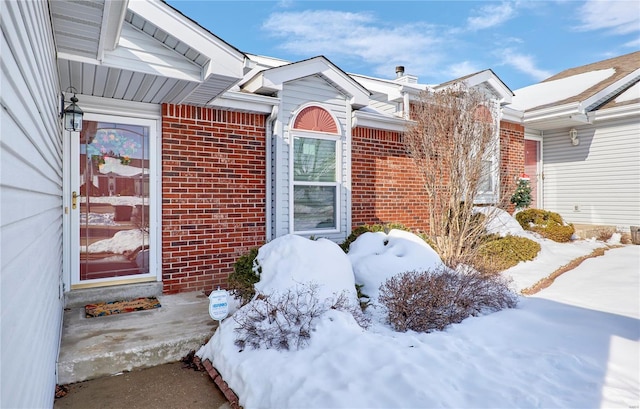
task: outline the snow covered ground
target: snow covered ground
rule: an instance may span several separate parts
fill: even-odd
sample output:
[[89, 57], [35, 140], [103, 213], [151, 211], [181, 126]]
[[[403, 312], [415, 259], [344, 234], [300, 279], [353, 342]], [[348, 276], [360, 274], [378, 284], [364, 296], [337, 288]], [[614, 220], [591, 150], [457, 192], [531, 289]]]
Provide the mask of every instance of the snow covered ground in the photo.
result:
[[[210, 342], [197, 353], [201, 357], [210, 359], [240, 399], [244, 408], [493, 408], [558, 407], [577, 408], [600, 407], [637, 408], [640, 402], [640, 245], [608, 250], [604, 256], [587, 260], [578, 267], [559, 277], [552, 286], [531, 297], [521, 297], [518, 307], [479, 317], [470, 318], [443, 331], [426, 334], [412, 332], [396, 333], [381, 318], [379, 308], [369, 307], [374, 311], [369, 329], [363, 329], [345, 312], [330, 309], [317, 322], [307, 347], [299, 350], [241, 349], [234, 344], [236, 323], [232, 317], [225, 319]], [[263, 264], [261, 289], [270, 291], [295, 287], [307, 280], [326, 285], [333, 291], [359, 281], [370, 271], [369, 290], [386, 277], [384, 272], [438, 263], [431, 253], [405, 233], [392, 231], [389, 236], [380, 233], [363, 235], [349, 257], [352, 269], [338, 246], [326, 240], [310, 241], [291, 236], [275, 239], [259, 256]], [[535, 237], [543, 249], [535, 260], [515, 266], [503, 274], [514, 277], [514, 287], [521, 290], [558, 268], [604, 244], [593, 240], [561, 244]]]

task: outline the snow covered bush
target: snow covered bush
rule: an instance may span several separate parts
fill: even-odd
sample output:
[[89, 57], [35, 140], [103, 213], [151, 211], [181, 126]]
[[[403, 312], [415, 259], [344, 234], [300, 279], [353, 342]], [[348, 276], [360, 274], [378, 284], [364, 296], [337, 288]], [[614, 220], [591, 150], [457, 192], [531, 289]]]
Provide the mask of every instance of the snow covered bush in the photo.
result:
[[516, 219], [523, 229], [532, 231], [538, 233], [544, 237], [559, 242], [566, 242], [570, 241], [575, 231], [573, 225], [565, 223], [560, 215], [557, 213], [540, 209], [526, 209], [516, 214]]
[[537, 255], [541, 248], [540, 244], [527, 238], [508, 235], [504, 237], [493, 235], [489, 235], [479, 247], [477, 255], [473, 263], [474, 268], [484, 273], [496, 273], [507, 269], [516, 265], [520, 262], [533, 260]]
[[397, 331], [404, 332], [411, 330], [418, 332], [430, 332], [444, 329], [451, 324], [460, 323], [466, 318], [488, 312], [494, 312], [502, 309], [515, 307], [517, 303], [517, 295], [510, 290], [505, 279], [498, 275], [488, 276], [477, 273], [462, 273], [441, 267], [424, 271], [410, 271], [396, 275], [388, 279], [380, 288], [379, 302], [387, 308], [389, 324]]
[[314, 327], [320, 317], [329, 310], [338, 310], [352, 314], [356, 320], [361, 326], [366, 327], [367, 322], [359, 307], [352, 303], [349, 296], [343, 293], [338, 296], [322, 300], [318, 297], [318, 284], [312, 284], [289, 288], [285, 293], [275, 293], [267, 295], [259, 293], [256, 298], [232, 317], [238, 324], [235, 330], [237, 334], [235, 344], [242, 349], [249, 347], [256, 349], [301, 349], [307, 345]]
[[372, 305], [376, 305], [380, 285], [386, 280], [399, 273], [414, 270], [422, 271], [444, 265], [439, 256], [425, 241], [415, 234], [405, 231], [394, 229], [387, 233], [381, 232], [366, 232], [362, 234], [351, 244], [348, 257], [351, 261], [356, 283], [361, 286], [361, 292], [369, 297]]
[[[410, 232], [411, 230], [405, 226], [399, 223], [389, 223], [385, 224], [381, 224], [363, 225], [355, 228], [347, 238], [340, 246], [347, 254], [349, 251], [350, 245], [361, 235], [368, 232], [381, 232], [388, 233], [392, 230], [400, 230]], [[418, 238], [419, 237], [426, 241], [431, 245], [427, 240], [426, 236], [418, 234]]]
[[236, 344], [241, 347], [287, 349], [298, 349], [306, 345], [317, 321], [323, 314], [332, 309], [348, 312], [353, 315], [358, 323], [365, 326], [366, 322], [359, 306], [354, 276], [349, 258], [336, 243], [326, 239], [311, 240], [297, 235], [285, 235], [266, 244], [258, 250], [252, 271], [259, 271], [259, 279], [254, 286], [256, 294], [251, 300], [232, 316], [236, 324]]

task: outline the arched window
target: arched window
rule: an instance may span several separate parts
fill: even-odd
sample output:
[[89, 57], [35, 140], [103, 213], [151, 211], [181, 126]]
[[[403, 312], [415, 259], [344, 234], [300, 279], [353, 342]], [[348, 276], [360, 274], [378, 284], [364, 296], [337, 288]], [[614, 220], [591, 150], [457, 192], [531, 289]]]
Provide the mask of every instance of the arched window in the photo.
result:
[[291, 134], [293, 142], [292, 147], [292, 215], [293, 231], [297, 233], [324, 231], [334, 231], [339, 229], [338, 207], [340, 192], [339, 186], [340, 140], [339, 125], [331, 114], [326, 110], [318, 106], [309, 106], [302, 109], [294, 118]]

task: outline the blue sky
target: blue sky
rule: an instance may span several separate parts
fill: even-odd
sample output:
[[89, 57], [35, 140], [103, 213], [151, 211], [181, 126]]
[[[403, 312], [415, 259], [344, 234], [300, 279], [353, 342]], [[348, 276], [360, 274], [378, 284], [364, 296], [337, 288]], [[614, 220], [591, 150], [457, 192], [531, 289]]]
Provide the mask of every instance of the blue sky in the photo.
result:
[[167, 0], [171, 5], [241, 51], [295, 61], [323, 55], [347, 72], [393, 79], [395, 65], [404, 65], [408, 74], [418, 75], [420, 83], [437, 84], [488, 68], [492, 69], [513, 90], [536, 83], [563, 70], [640, 50], [640, 2], [634, 1], [444, 1], [219, 1]]

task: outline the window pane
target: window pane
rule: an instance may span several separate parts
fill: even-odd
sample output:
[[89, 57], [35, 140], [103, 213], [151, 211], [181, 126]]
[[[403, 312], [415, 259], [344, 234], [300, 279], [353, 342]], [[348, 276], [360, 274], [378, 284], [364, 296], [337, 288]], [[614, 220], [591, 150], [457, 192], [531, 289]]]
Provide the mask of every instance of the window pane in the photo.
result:
[[332, 182], [336, 181], [336, 141], [320, 139], [294, 137], [294, 181], [301, 181]]
[[294, 186], [294, 231], [306, 231], [320, 229], [336, 229], [336, 186], [298, 186]]
[[80, 243], [80, 281], [87, 280], [149, 274], [149, 171], [150, 165], [149, 128], [144, 126], [92, 121], [84, 121], [80, 141], [80, 195], [79, 199], [80, 221], [79, 231]]
[[492, 167], [493, 163], [490, 161], [484, 160], [486, 161], [482, 161], [482, 173], [479, 182], [478, 188], [478, 192], [493, 192], [493, 174], [492, 176], [493, 171]]

